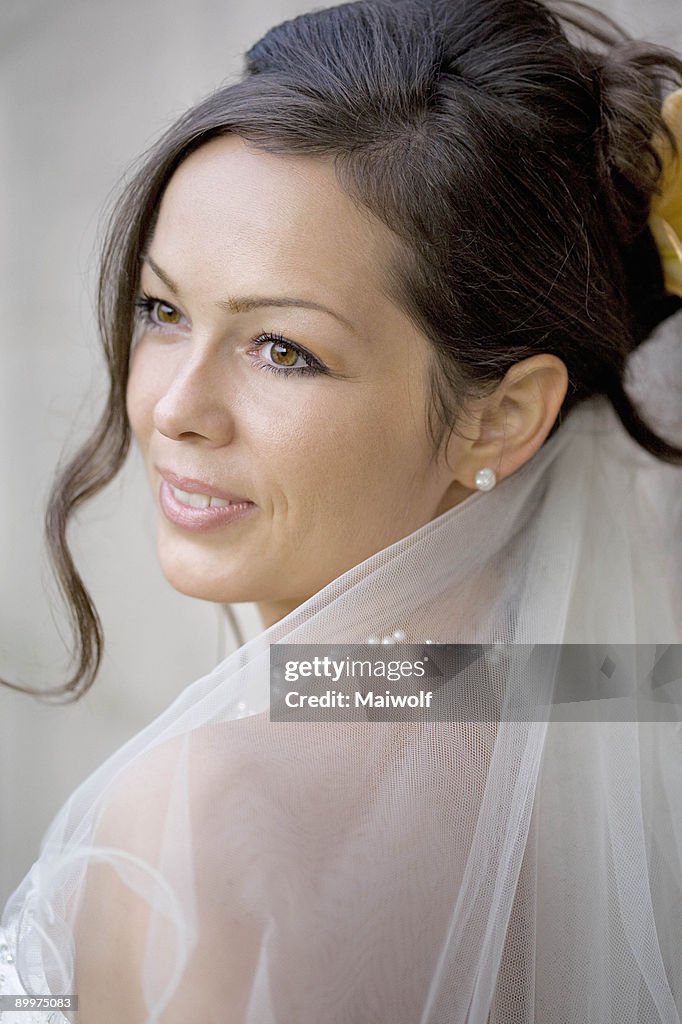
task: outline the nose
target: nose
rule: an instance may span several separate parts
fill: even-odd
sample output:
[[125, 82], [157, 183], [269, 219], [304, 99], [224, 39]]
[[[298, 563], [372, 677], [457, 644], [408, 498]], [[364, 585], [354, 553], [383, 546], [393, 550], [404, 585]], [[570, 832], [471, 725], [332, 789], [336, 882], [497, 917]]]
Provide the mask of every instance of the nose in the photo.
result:
[[221, 366], [217, 353], [211, 353], [207, 347], [202, 351], [196, 349], [184, 359], [181, 354], [162, 394], [154, 406], [153, 419], [154, 427], [165, 436], [175, 440], [200, 437], [217, 446], [229, 443], [234, 434], [235, 423], [227, 387], [229, 372], [225, 364]]

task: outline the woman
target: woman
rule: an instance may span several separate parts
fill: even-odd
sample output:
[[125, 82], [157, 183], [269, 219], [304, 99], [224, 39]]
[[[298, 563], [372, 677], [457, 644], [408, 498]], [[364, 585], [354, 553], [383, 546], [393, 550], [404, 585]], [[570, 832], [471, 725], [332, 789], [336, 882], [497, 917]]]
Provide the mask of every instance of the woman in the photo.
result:
[[[554, 15], [537, 0], [370, 1], [313, 12], [276, 27], [248, 52], [245, 76], [188, 111], [153, 147], [121, 197], [102, 257], [99, 316], [111, 375], [110, 403], [95, 435], [57, 483], [48, 509], [57, 566], [70, 593], [80, 637], [81, 665], [60, 692], [78, 698], [96, 677], [102, 643], [97, 617], [63, 540], [69, 512], [108, 482], [126, 457], [131, 429], [142, 451], [159, 511], [159, 558], [172, 587], [206, 601], [258, 603], [265, 631], [195, 683], [76, 790], [46, 832], [39, 858], [2, 915], [11, 984], [33, 993], [78, 994], [80, 1021], [417, 1022], [681, 1022], [682, 866], [678, 645], [682, 640], [681, 449], [652, 429], [624, 388], [629, 356], [682, 304], [682, 216], [676, 138], [682, 139], [682, 61], [669, 52], [628, 40], [595, 14]], [[318, 676], [309, 687], [295, 645], [317, 645], [339, 665], [355, 643], [382, 665], [386, 644], [426, 672], [420, 713], [397, 712], [385, 682], [357, 685], [362, 702], [322, 713], [309, 698], [343, 693]]]

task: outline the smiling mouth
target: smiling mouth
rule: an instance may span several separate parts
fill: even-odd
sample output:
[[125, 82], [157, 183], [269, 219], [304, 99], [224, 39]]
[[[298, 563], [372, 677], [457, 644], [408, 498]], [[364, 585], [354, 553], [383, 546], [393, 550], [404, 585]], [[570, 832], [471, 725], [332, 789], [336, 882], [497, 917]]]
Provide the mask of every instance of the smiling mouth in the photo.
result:
[[163, 478], [159, 488], [158, 498], [161, 510], [166, 518], [178, 527], [192, 531], [213, 531], [250, 517], [258, 510], [256, 504], [247, 500], [234, 501], [196, 492], [187, 492], [173, 485]]
[[220, 487], [212, 482], [180, 475], [164, 467], [154, 466], [177, 502], [185, 506], [204, 509], [209, 507], [222, 508], [244, 504], [248, 506], [255, 504], [249, 499], [245, 498], [241, 495]]
[[211, 496], [199, 493], [191, 493], [182, 490], [169, 484], [170, 490], [178, 501], [185, 505], [197, 508], [220, 507], [227, 507], [233, 505], [247, 505], [251, 503], [247, 502], [231, 502], [224, 499]]

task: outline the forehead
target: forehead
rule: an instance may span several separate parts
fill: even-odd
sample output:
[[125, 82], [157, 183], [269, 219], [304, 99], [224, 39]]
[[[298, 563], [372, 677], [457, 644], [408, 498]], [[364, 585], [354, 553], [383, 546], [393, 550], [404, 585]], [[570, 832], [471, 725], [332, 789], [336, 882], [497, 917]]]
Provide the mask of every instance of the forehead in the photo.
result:
[[307, 285], [310, 291], [327, 290], [354, 304], [363, 300], [376, 301], [381, 269], [387, 258], [390, 231], [366, 210], [354, 202], [338, 185], [332, 162], [326, 158], [271, 154], [256, 149], [234, 134], [213, 139], [190, 155], [173, 174], [162, 199], [152, 247], [154, 257], [174, 275], [194, 283], [213, 273], [221, 275], [222, 286], [244, 287], [262, 283], [252, 278], [255, 271], [284, 287]]

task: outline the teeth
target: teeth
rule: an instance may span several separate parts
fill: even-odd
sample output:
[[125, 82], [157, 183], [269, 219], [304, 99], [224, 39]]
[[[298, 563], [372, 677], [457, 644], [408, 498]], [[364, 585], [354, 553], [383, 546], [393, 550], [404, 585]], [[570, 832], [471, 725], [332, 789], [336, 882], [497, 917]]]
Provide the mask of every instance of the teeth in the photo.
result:
[[194, 507], [205, 508], [210, 505], [210, 497], [207, 495], [185, 492], [176, 488], [172, 488], [176, 498], [184, 504]]
[[201, 494], [185, 492], [183, 490], [171, 486], [174, 496], [182, 503], [193, 507], [206, 508], [210, 506], [217, 507], [226, 507], [231, 504], [229, 501]]

